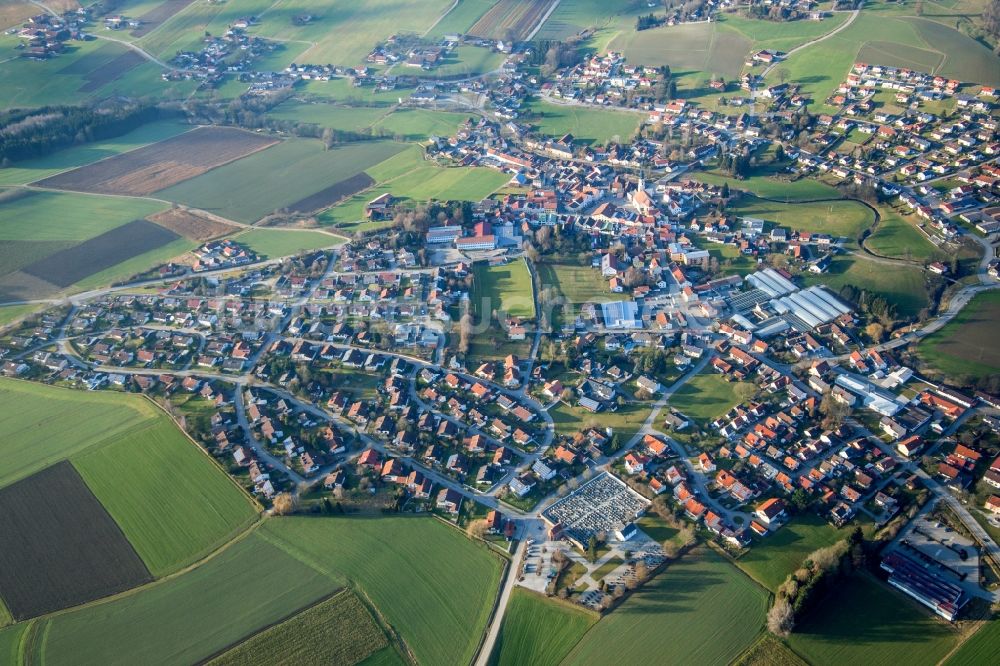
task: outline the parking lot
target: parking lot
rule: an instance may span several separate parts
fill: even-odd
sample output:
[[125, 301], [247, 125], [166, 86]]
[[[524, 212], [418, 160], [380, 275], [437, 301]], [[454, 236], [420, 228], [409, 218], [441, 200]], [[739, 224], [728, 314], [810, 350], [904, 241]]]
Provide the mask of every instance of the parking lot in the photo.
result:
[[912, 520], [898, 537], [892, 548], [901, 549], [904, 554], [916, 557], [937, 574], [962, 586], [970, 596], [981, 596], [983, 592], [979, 585], [979, 560], [978, 551], [972, 540], [961, 535], [947, 525], [932, 518], [929, 511]]

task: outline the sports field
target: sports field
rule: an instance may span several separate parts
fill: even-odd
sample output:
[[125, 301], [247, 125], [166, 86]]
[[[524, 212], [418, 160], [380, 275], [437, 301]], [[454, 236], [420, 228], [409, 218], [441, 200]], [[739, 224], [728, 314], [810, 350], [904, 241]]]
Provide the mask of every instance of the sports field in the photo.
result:
[[764, 538], [757, 539], [749, 550], [737, 560], [736, 564], [754, 579], [772, 591], [776, 590], [790, 573], [801, 567], [805, 558], [817, 549], [829, 546], [849, 536], [850, 527], [839, 530], [812, 513], [807, 513], [796, 517], [780, 529]]
[[669, 401], [670, 406], [704, 425], [723, 415], [738, 403], [737, 390], [738, 382], [729, 382], [720, 374], [707, 369], [691, 378], [672, 395]]
[[598, 615], [559, 601], [550, 599], [520, 587], [515, 587], [511, 595], [490, 663], [494, 666], [517, 666], [528, 663], [538, 666], [557, 666], [598, 619]]
[[211, 459], [164, 417], [141, 427], [137, 427], [74, 458], [73, 463], [87, 484], [118, 524], [155, 577], [183, 567], [206, 555], [249, 526], [257, 518], [257, 511], [249, 499]]
[[522, 259], [510, 263], [491, 267], [485, 263], [479, 263], [474, 266], [474, 285], [472, 297], [472, 307], [479, 318], [489, 317], [493, 311], [502, 312], [530, 319], [535, 316], [531, 277], [527, 266]]
[[839, 585], [836, 591], [799, 623], [788, 642], [795, 651], [816, 666], [856, 663], [876, 666], [902, 664], [919, 666], [935, 664], [951, 650], [958, 638], [956, 630], [908, 597], [863, 573]]
[[550, 286], [555, 288], [569, 303], [578, 304], [593, 302], [606, 302], [619, 299], [620, 295], [613, 294], [610, 290], [608, 280], [603, 277], [599, 269], [588, 266], [582, 266], [566, 263], [541, 263], [536, 265], [540, 283], [540, 290]]
[[608, 664], [673, 663], [726, 664], [746, 649], [762, 631], [768, 600], [767, 593], [711, 549], [699, 549], [671, 564], [614, 611], [594, 625], [566, 658], [566, 664]]
[[310, 250], [329, 247], [341, 244], [346, 241], [343, 237], [333, 235], [327, 232], [295, 229], [253, 229], [233, 237], [235, 241], [246, 245], [255, 252], [264, 257], [272, 258], [296, 254]]
[[331, 579], [252, 533], [202, 565], [184, 574], [143, 588], [108, 602], [90, 606], [45, 620], [37, 650], [43, 651], [45, 662], [53, 664], [99, 663], [103, 664], [194, 663], [224, 649], [263, 627], [280, 620], [333, 591], [336, 585]]
[[528, 104], [526, 122], [533, 126], [539, 133], [547, 136], [558, 137], [571, 132], [576, 142], [583, 143], [605, 145], [612, 141], [628, 142], [637, 131], [642, 118], [641, 114], [630, 111], [607, 110], [590, 107], [554, 104], [535, 99]]
[[1000, 372], [1000, 346], [996, 342], [996, 328], [1000, 318], [1000, 292], [990, 291], [976, 295], [954, 319], [938, 331], [923, 339], [916, 349], [921, 359], [935, 370], [953, 377], [966, 376], [977, 378]]
[[325, 150], [318, 140], [290, 139], [267, 149], [156, 193], [158, 197], [186, 204], [241, 222], [253, 222], [275, 211], [289, 206], [332, 185], [361, 172], [404, 149], [405, 145], [388, 142], [366, 142], [344, 145]]
[[269, 666], [276, 663], [318, 664], [355, 664], [382, 650], [392, 650], [384, 632], [363, 602], [352, 591], [342, 591], [285, 621], [256, 634], [208, 663], [212, 666], [237, 665], [252, 665]]
[[297, 517], [267, 521], [260, 532], [262, 536], [301, 561], [310, 563], [341, 584], [352, 581], [371, 599], [388, 622], [400, 635], [421, 664], [454, 664], [470, 662], [486, 625], [499, 582], [501, 567], [499, 559], [480, 544], [471, 541], [459, 531], [431, 519], [400, 517], [361, 518], [324, 518]]

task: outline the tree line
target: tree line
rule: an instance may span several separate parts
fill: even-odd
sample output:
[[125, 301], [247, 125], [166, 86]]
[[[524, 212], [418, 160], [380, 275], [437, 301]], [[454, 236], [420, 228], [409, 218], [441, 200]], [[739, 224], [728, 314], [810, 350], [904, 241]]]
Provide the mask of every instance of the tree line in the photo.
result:
[[0, 114], [0, 161], [4, 167], [13, 162], [45, 156], [60, 149], [93, 141], [109, 139], [125, 134], [146, 123], [184, 115], [179, 107], [172, 105], [155, 105], [134, 101], [114, 100], [91, 106], [48, 106], [35, 109], [15, 109]]

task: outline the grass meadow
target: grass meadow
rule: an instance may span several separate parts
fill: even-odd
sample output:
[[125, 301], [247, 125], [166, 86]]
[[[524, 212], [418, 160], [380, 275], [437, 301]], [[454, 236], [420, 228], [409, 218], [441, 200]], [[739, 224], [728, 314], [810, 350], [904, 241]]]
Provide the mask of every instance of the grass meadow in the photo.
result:
[[344, 243], [344, 238], [322, 231], [291, 229], [252, 229], [231, 238], [235, 241], [244, 244], [260, 255], [270, 258], [285, 256], [322, 248], [338, 245]]
[[580, 304], [590, 302], [607, 302], [619, 299], [621, 297], [612, 293], [608, 282], [597, 268], [565, 263], [541, 263], [536, 266], [540, 282], [540, 288], [552, 286], [571, 304]]
[[880, 211], [881, 219], [877, 229], [866, 241], [866, 245], [871, 251], [883, 256], [918, 261], [929, 261], [943, 254], [916, 228], [916, 222], [912, 219], [906, 219], [894, 210], [882, 207]]
[[369, 610], [355, 593], [345, 590], [288, 619], [253, 636], [209, 662], [209, 666], [244, 665], [269, 666], [276, 663], [326, 664], [355, 664], [382, 650], [392, 650], [385, 634]]
[[598, 615], [573, 606], [568, 603], [550, 599], [520, 587], [515, 587], [511, 595], [493, 653], [490, 660], [491, 666], [518, 666], [529, 663], [535, 666], [557, 666], [598, 619]]
[[710, 370], [706, 370], [690, 379], [671, 396], [669, 404], [680, 412], [704, 425], [721, 416], [738, 403], [737, 390], [738, 382], [727, 381], [722, 375]]
[[0, 185], [23, 185], [52, 176], [62, 171], [84, 166], [103, 159], [167, 139], [192, 129], [190, 126], [168, 121], [162, 121], [143, 125], [132, 131], [115, 138], [69, 147], [44, 157], [20, 162], [13, 166], [0, 169]]
[[808, 285], [818, 284], [829, 286], [835, 293], [844, 285], [851, 285], [882, 295], [897, 306], [897, 311], [901, 316], [912, 317], [927, 305], [928, 301], [923, 270], [919, 267], [902, 264], [892, 266], [888, 268], [885, 264], [861, 255], [839, 255], [832, 260], [829, 270], [822, 274], [802, 273], [802, 279]]
[[327, 576], [255, 535], [251, 534], [191, 571], [142, 588], [109, 601], [88, 606], [47, 619], [40, 630], [42, 638], [37, 648], [48, 664], [100, 663], [107, 665], [149, 663], [195, 663], [220, 651], [264, 627], [280, 620], [333, 591], [338, 586]]
[[850, 579], [800, 622], [787, 642], [797, 653], [816, 666], [856, 663], [875, 666], [897, 664], [908, 664], [914, 666], [930, 666], [937, 663], [957, 644], [958, 631], [900, 592], [866, 575], [858, 575]]
[[534, 100], [528, 104], [525, 122], [531, 125], [541, 134], [554, 137], [559, 137], [570, 132], [577, 142], [599, 144], [604, 145], [613, 140], [628, 142], [635, 134], [643, 117], [639, 112], [608, 110], [588, 107], [554, 104], [539, 100]]
[[327, 187], [367, 169], [404, 149], [404, 145], [390, 142], [365, 142], [345, 145], [326, 150], [318, 140], [289, 139], [267, 149], [230, 163], [158, 192], [156, 196], [199, 208], [241, 222], [253, 222], [275, 211], [291, 205]]
[[0, 488], [32, 473], [103, 442], [109, 442], [165, 417], [154, 405], [139, 396], [115, 394], [106, 392], [88, 392], [50, 387], [39, 384], [0, 378], [0, 426], [5, 434], [0, 446], [5, 464], [0, 468]]
[[994, 337], [997, 323], [1000, 319], [1000, 292], [992, 291], [978, 294], [955, 318], [938, 331], [921, 340], [916, 350], [921, 359], [936, 371], [953, 377], [958, 376], [983, 377], [1000, 371], [1000, 351]]
[[675, 562], [648, 582], [612, 613], [593, 626], [566, 658], [566, 663], [578, 664], [639, 663], [674, 663], [725, 664], [737, 657], [756, 639], [763, 627], [768, 600], [766, 592], [711, 549], [697, 550]]
[[754, 175], [742, 180], [738, 180], [713, 171], [705, 171], [692, 174], [693, 179], [707, 183], [720, 186], [727, 182], [732, 190], [744, 190], [759, 197], [773, 198], [788, 201], [828, 198], [837, 198], [841, 196], [837, 189], [811, 178], [805, 178], [792, 182], [770, 177], [766, 174]]
[[501, 566], [499, 558], [482, 545], [471, 541], [461, 532], [432, 519], [397, 517], [363, 518], [326, 518], [294, 517], [267, 521], [261, 531], [264, 537], [302, 562], [307, 562], [341, 585], [350, 581], [360, 588], [402, 638], [419, 662], [431, 664], [467, 663], [472, 660], [485, 627], [499, 585]]
[[735, 214], [742, 217], [755, 217], [799, 232], [825, 233], [835, 237], [846, 237], [854, 241], [861, 232], [872, 224], [873, 218], [871, 211], [861, 204], [853, 201], [838, 201], [791, 203], [778, 203], [754, 197], [742, 197], [729, 209]]
[[141, 428], [133, 428], [111, 441], [75, 457], [73, 463], [91, 490], [115, 520], [154, 576], [158, 577], [189, 564], [206, 555], [249, 526], [257, 517], [257, 508], [218, 466], [168, 420], [164, 417]]
[[765, 538], [756, 540], [748, 552], [742, 555], [735, 563], [752, 578], [765, 587], [773, 591], [777, 589], [789, 574], [799, 568], [806, 557], [815, 550], [831, 545], [849, 536], [850, 527], [839, 530], [817, 516], [810, 513], [797, 516], [787, 524]]

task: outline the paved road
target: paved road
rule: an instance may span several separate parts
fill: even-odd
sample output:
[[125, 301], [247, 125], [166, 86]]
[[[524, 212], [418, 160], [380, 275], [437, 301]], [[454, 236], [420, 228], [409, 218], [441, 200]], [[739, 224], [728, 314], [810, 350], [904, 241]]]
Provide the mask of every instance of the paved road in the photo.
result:
[[485, 637], [474, 666], [487, 666], [493, 651], [512, 591], [517, 582], [528, 539], [521, 539], [508, 568], [506, 576], [501, 587], [499, 599]]

